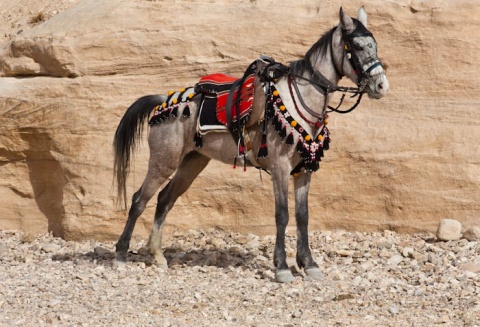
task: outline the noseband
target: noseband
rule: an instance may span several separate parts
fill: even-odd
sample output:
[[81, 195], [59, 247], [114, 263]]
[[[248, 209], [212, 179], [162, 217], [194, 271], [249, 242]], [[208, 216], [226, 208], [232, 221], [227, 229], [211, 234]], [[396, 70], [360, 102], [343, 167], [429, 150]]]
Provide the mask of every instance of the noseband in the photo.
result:
[[344, 49], [346, 53], [346, 56], [354, 70], [355, 74], [359, 76], [357, 84], [362, 91], [371, 79], [370, 73], [377, 67], [382, 66], [381, 62], [379, 60], [375, 60], [368, 68], [364, 70], [362, 65], [356, 53], [352, 51], [353, 45], [353, 39], [359, 37], [370, 37], [376, 42], [374, 37], [372, 33], [367, 31], [362, 33], [358, 32], [354, 32], [349, 34], [342, 34], [342, 39], [344, 42]]

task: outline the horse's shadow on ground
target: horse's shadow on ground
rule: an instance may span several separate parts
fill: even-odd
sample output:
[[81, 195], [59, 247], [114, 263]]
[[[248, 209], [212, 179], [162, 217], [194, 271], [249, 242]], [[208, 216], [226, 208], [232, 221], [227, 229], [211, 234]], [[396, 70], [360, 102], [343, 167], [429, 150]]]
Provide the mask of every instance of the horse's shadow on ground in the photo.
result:
[[[164, 248], [164, 255], [167, 260], [169, 268], [176, 266], [212, 266], [220, 268], [235, 267], [252, 267], [254, 260], [258, 255], [250, 252], [237, 252], [235, 248], [225, 249], [195, 249], [173, 248]], [[99, 265], [112, 266], [116, 261], [116, 257], [115, 252], [104, 248], [95, 248], [94, 250], [85, 253], [65, 254], [55, 254], [51, 256], [53, 261], [78, 263], [83, 261], [92, 262]], [[127, 254], [127, 262], [139, 263], [143, 263], [147, 266], [153, 265], [153, 259], [146, 249], [142, 248], [137, 251], [129, 251]]]

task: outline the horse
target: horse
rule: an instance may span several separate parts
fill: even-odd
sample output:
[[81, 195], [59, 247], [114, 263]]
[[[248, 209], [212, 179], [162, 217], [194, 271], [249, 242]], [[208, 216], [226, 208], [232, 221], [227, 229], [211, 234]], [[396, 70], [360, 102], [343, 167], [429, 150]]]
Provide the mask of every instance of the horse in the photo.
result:
[[[119, 198], [126, 205], [126, 180], [131, 159], [141, 137], [145, 121], [150, 118], [148, 141], [150, 156], [146, 176], [141, 186], [133, 195], [125, 227], [116, 245], [116, 259], [125, 262], [135, 223], [144, 210], [148, 202], [167, 179], [172, 177], [158, 194], [156, 209], [148, 243], [153, 263], [161, 267], [169, 268], [162, 251], [162, 231], [166, 217], [180, 195], [181, 196], [212, 159], [229, 164], [234, 160], [245, 166], [252, 166], [269, 172], [273, 183], [276, 231], [273, 261], [275, 268], [275, 280], [282, 283], [291, 282], [295, 279], [286, 261], [285, 232], [289, 220], [288, 205], [289, 179], [293, 178], [297, 235], [296, 262], [306, 275], [315, 280], [323, 279], [322, 271], [312, 257], [308, 239], [308, 194], [312, 173], [318, 169], [319, 162], [329, 148], [328, 113], [334, 111], [341, 112], [340, 105], [335, 108], [328, 104], [335, 92], [348, 93], [359, 98], [353, 107], [342, 112], [348, 112], [358, 105], [362, 95], [366, 93], [373, 99], [379, 99], [387, 94], [389, 84], [384, 67], [378, 57], [376, 40], [367, 28], [367, 14], [363, 6], [357, 11], [357, 18], [349, 17], [341, 7], [339, 13], [339, 24], [328, 31], [308, 50], [303, 58], [286, 65], [281, 64], [268, 57], [261, 57], [250, 68], [250, 78], [249, 95], [244, 96], [246, 76], [229, 85], [226, 114], [230, 119], [224, 129], [213, 132], [199, 131], [199, 116], [206, 97], [198, 87], [185, 89], [165, 95], [149, 95], [139, 98], [127, 109], [118, 126], [114, 138], [114, 172]], [[251, 109], [248, 115], [241, 117], [238, 107], [248, 101]], [[357, 87], [342, 87], [337, 84], [343, 76], [355, 83]]]

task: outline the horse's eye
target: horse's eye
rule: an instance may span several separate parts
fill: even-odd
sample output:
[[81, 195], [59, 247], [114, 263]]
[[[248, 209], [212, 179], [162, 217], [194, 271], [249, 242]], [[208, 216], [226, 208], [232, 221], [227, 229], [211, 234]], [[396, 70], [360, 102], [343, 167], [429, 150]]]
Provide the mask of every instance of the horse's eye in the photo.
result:
[[359, 45], [355, 45], [354, 47], [356, 51], [363, 51], [364, 49], [364, 47]]

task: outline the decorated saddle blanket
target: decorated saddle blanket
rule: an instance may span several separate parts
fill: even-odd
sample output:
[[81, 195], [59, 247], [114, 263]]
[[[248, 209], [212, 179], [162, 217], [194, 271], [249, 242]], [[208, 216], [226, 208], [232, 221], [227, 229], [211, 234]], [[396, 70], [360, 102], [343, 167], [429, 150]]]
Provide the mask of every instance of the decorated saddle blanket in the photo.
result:
[[[253, 105], [255, 86], [255, 71], [256, 65], [251, 64], [241, 79], [225, 74], [213, 74], [202, 77], [195, 87], [195, 92], [203, 94], [203, 98], [201, 106], [199, 121], [200, 126], [216, 125], [231, 126], [235, 123], [245, 124], [248, 121]], [[230, 114], [227, 113], [227, 107], [230, 103]], [[232, 90], [233, 94], [230, 94]]]
[[[233, 131], [236, 126], [242, 126], [248, 121], [253, 105], [255, 86], [255, 78], [256, 66], [254, 61], [249, 67], [242, 78], [239, 78], [224, 74], [213, 74], [202, 77], [198, 83], [193, 87], [185, 88], [177, 92], [169, 90], [167, 99], [161, 104], [156, 106], [152, 117], [149, 122], [151, 126], [162, 122], [172, 117], [178, 117], [180, 114], [185, 117], [190, 117], [189, 101], [199, 94], [203, 96], [200, 104], [199, 125], [201, 131], [203, 126], [208, 126], [212, 129], [224, 129], [229, 126]], [[230, 114], [227, 114], [227, 106], [230, 100]], [[232, 95], [229, 93], [233, 89]]]

